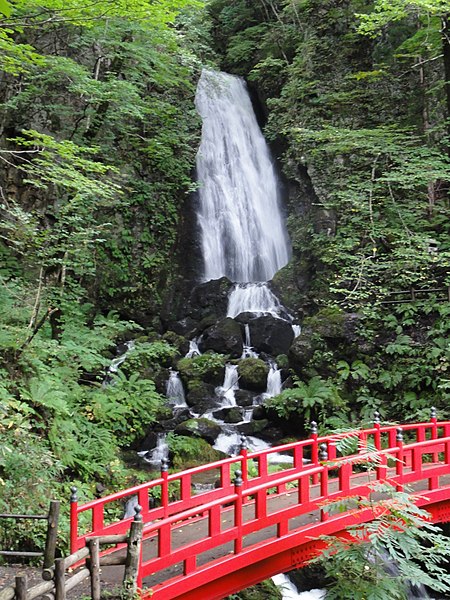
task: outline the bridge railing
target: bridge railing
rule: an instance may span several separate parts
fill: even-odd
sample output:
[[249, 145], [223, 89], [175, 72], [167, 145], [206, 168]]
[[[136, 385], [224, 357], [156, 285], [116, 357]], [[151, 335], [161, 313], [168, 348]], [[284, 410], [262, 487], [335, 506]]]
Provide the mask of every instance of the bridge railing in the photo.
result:
[[[234, 493], [233, 473], [238, 469], [242, 474], [243, 488], [257, 485], [276, 486], [279, 494], [287, 489], [282, 477], [296, 477], [299, 472], [310, 478], [310, 483], [314, 484], [319, 481], [319, 471], [313, 469], [321, 464], [320, 453], [326, 451], [329, 460], [333, 460], [341, 455], [339, 443], [344, 437], [357, 436], [359, 455], [370, 441], [377, 450], [396, 448], [397, 425], [381, 426], [377, 417], [372, 428], [356, 432], [351, 431], [329, 436], [318, 436], [317, 427], [313, 423], [311, 438], [256, 452], [249, 452], [243, 439], [240, 455], [177, 473], [169, 474], [167, 462], [162, 462], [161, 477], [140, 485], [79, 505], [76, 493], [76, 488], [72, 488], [71, 505], [71, 551], [74, 552], [85, 545], [86, 536], [120, 534], [128, 531], [132, 518], [123, 517], [123, 508], [125, 501], [135, 497], [142, 508], [142, 516], [145, 523], [170, 517], [215, 501], [223, 502], [229, 495]], [[403, 425], [403, 433], [416, 442], [436, 439], [450, 435], [450, 422], [437, 423], [435, 412], [429, 422]], [[194, 481], [205, 477], [215, 480], [214, 489], [197, 492], [193, 487]], [[285, 457], [286, 464], [276, 472], [271, 472], [272, 457], [276, 454]], [[406, 461], [413, 462], [411, 452], [405, 452]], [[156, 499], [158, 506], [151, 507], [151, 499]]]
[[[417, 433], [417, 428], [395, 428], [395, 446], [380, 450], [378, 466], [368, 472], [360, 472], [362, 463], [372, 464], [373, 452], [363, 452], [329, 460], [322, 447], [322, 463], [318, 466], [310, 466], [295, 472], [277, 473], [278, 477], [262, 483], [251, 482], [245, 488], [241, 472], [235, 474], [234, 493], [202, 505], [202, 527], [196, 536], [182, 536], [198, 517], [198, 509], [191, 509], [146, 526], [147, 534], [155, 538], [152, 556], [143, 561], [139, 582], [157, 572], [162, 583], [152, 586], [151, 597], [156, 600], [174, 597], [170, 593], [171, 586], [182, 589], [181, 576], [188, 576], [207, 569], [212, 564], [218, 565], [218, 574], [235, 556], [242, 562], [249, 553], [269, 555], [291, 538], [295, 532], [303, 531], [305, 539], [314, 539], [321, 533], [320, 527], [330, 521], [338, 522], [327, 531], [339, 531], [356, 522], [355, 512], [359, 510], [360, 523], [373, 517], [369, 510], [356, 507], [335, 514], [324, 511], [324, 504], [344, 497], [367, 498], [373, 491], [372, 484], [377, 481], [389, 482], [399, 491], [409, 484], [419, 483], [420, 505], [450, 498], [448, 483], [446, 490], [440, 479], [450, 474], [450, 424], [446, 423], [440, 428], [445, 437], [404, 444], [403, 432]], [[209, 564], [205, 559], [205, 553], [213, 549], [218, 550]], [[264, 530], [271, 532], [261, 540], [257, 535]], [[318, 480], [316, 485], [312, 484], [313, 479]], [[177, 564], [179, 571], [173, 571]], [[390, 428], [385, 433], [390, 434]]]

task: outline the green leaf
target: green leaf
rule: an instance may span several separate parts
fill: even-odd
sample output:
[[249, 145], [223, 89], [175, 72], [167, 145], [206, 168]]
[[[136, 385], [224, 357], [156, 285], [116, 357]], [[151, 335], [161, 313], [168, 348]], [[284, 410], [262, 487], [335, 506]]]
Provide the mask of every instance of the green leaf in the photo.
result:
[[11, 15], [11, 7], [8, 1], [6, 0], [0, 0], [0, 13], [4, 14], [6, 17], [10, 17]]

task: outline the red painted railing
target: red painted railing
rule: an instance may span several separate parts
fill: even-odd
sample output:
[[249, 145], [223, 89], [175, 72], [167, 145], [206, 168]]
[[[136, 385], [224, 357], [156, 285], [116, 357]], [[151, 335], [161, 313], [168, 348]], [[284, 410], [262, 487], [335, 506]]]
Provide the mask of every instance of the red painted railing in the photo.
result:
[[[412, 485], [417, 505], [426, 505], [435, 520], [450, 520], [450, 422], [437, 422], [434, 415], [429, 423], [404, 424], [401, 429], [396, 426], [381, 426], [377, 421], [371, 429], [319, 437], [314, 428], [311, 439], [250, 453], [243, 446], [240, 455], [179, 473], [169, 474], [165, 465], [158, 479], [82, 505], [73, 496], [71, 506], [71, 552], [84, 545], [86, 536], [127, 532], [131, 520], [112, 516], [120, 510], [116, 503], [137, 495], [145, 524], [144, 535], [146, 539], [139, 575], [139, 586], [144, 582], [143, 593], [154, 600], [177, 598], [221, 598], [276, 573], [300, 566], [322, 547], [318, 535], [340, 532], [349, 525], [369, 520], [374, 517], [367, 511], [330, 515], [323, 510], [323, 503], [347, 495], [367, 497], [371, 491], [371, 482], [388, 480], [399, 490]], [[268, 468], [273, 453], [281, 453], [292, 463], [274, 473]], [[215, 481], [215, 489], [194, 493], [193, 484], [199, 477]], [[352, 437], [358, 442], [353, 452], [343, 455], [342, 442]], [[370, 475], [361, 472], [362, 463], [373, 463], [375, 455], [378, 461]], [[151, 508], [150, 497], [158, 498], [158, 506]], [[80, 521], [88, 515], [89, 519], [81, 530]]]

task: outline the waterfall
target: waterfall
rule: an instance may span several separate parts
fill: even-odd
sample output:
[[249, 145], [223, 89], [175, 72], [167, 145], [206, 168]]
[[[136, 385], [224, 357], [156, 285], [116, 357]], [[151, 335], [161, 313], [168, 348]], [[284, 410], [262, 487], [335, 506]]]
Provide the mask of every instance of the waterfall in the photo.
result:
[[294, 333], [294, 337], [297, 338], [301, 333], [301, 326], [297, 324], [293, 324], [292, 327]]
[[257, 122], [245, 82], [239, 77], [203, 69], [197, 90], [196, 107], [203, 120], [202, 139], [197, 158], [197, 170], [199, 185], [199, 198], [198, 219], [204, 263], [203, 281], [217, 279], [225, 275], [234, 282], [250, 282], [267, 281], [289, 261], [289, 242], [279, 204], [279, 186], [269, 150]]
[[176, 408], [182, 408], [187, 407], [183, 385], [180, 379], [178, 372], [170, 370], [169, 380], [167, 381], [166, 396]]
[[280, 317], [287, 314], [277, 297], [271, 291], [265, 283], [249, 283], [245, 284], [237, 284], [230, 293], [228, 305], [227, 316], [233, 318], [243, 312], [262, 313], [270, 314], [276, 317]]
[[270, 369], [268, 374], [267, 383], [267, 390], [264, 397], [268, 398], [273, 397], [279, 395], [281, 392], [281, 370], [278, 368], [276, 363], [270, 363]]
[[134, 350], [135, 346], [134, 339], [125, 343], [126, 350], [124, 352], [114, 359], [113, 359], [108, 368], [108, 370], [102, 383], [102, 387], [105, 387], [113, 382], [113, 375], [118, 372], [120, 366], [126, 359], [129, 353]]
[[169, 450], [166, 439], [166, 433], [158, 433], [156, 446], [153, 450], [136, 452], [145, 462], [152, 464], [150, 465], [159, 466], [163, 459], [168, 459], [169, 455]]
[[218, 394], [221, 399], [221, 407], [232, 406], [236, 406], [235, 394], [235, 390], [239, 389], [238, 378], [238, 369], [237, 365], [227, 364], [225, 370], [225, 374], [223, 386], [216, 389], [216, 393]]
[[198, 346], [198, 340], [199, 339], [195, 338], [192, 340], [190, 340], [189, 345], [189, 349], [185, 357], [188, 358], [193, 358], [193, 357], [201, 355], [201, 353]]
[[285, 574], [280, 574], [272, 577], [272, 580], [279, 589], [282, 595], [283, 600], [324, 600], [326, 594], [325, 590], [314, 589], [306, 592], [298, 592], [297, 588]]
[[245, 324], [245, 343], [243, 346], [243, 352], [241, 357], [242, 359], [249, 358], [258, 358], [258, 354], [253, 350], [251, 343], [250, 333], [250, 329], [248, 324]]

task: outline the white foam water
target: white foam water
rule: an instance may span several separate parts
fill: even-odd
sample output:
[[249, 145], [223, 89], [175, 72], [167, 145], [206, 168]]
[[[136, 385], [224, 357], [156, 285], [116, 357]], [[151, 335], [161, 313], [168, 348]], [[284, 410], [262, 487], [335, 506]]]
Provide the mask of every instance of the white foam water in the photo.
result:
[[282, 573], [272, 577], [272, 580], [279, 589], [282, 595], [283, 600], [324, 600], [326, 595], [326, 590], [314, 589], [299, 593], [296, 587], [291, 581], [288, 576]]
[[183, 385], [179, 376], [178, 372], [170, 370], [169, 380], [167, 381], [166, 396], [171, 404], [176, 408], [183, 408], [187, 407]]
[[278, 299], [269, 288], [266, 283], [255, 283], [237, 284], [230, 293], [228, 303], [227, 316], [233, 318], [242, 313], [247, 312], [258, 314], [269, 314], [278, 318], [285, 318], [287, 315], [286, 310], [282, 305]]
[[216, 388], [216, 393], [219, 398], [219, 404], [218, 408], [221, 408], [229, 406], [236, 406], [235, 391], [240, 388], [238, 382], [239, 378], [238, 371], [238, 366], [236, 365], [227, 364], [225, 368], [225, 375], [223, 385]]
[[203, 280], [207, 281], [225, 276], [235, 282], [269, 281], [279, 269], [288, 263], [290, 252], [290, 246], [280, 205], [278, 181], [268, 146], [259, 127], [245, 82], [241, 77], [204, 69], [198, 84], [195, 103], [203, 122], [201, 143], [197, 157], [197, 173], [199, 185], [199, 204], [197, 213], [204, 264]]

